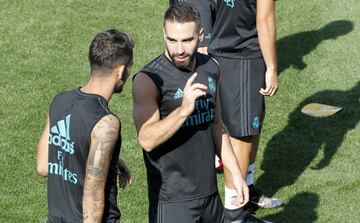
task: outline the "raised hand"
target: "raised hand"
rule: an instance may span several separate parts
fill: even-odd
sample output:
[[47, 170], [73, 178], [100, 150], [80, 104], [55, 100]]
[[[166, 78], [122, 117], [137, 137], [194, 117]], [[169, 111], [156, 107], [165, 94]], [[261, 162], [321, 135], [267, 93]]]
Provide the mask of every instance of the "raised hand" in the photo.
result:
[[184, 88], [184, 93], [181, 107], [183, 112], [187, 116], [189, 115], [194, 111], [195, 107], [195, 100], [199, 97], [205, 95], [206, 93], [207, 86], [204, 85], [199, 83], [193, 83], [198, 73], [194, 73], [188, 80]]

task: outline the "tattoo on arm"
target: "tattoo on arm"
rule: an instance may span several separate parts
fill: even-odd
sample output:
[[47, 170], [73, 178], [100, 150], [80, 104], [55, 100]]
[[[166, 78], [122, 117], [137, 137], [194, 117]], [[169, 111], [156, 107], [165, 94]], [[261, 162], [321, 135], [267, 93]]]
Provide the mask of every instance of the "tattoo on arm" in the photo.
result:
[[114, 115], [107, 115], [100, 120], [95, 126], [91, 134], [91, 143], [86, 166], [86, 172], [84, 185], [83, 210], [83, 219], [89, 222], [100, 222], [102, 218], [104, 203], [104, 190], [114, 147], [118, 138], [120, 126], [119, 120]]

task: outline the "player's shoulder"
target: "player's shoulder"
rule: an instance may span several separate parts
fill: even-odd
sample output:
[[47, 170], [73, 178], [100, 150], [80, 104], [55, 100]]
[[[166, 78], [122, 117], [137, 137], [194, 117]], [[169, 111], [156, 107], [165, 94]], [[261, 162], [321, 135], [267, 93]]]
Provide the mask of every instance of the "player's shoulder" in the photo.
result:
[[67, 102], [75, 93], [76, 89], [72, 89], [72, 90], [63, 91], [56, 94], [53, 99], [51, 103], [51, 107], [59, 104], [60, 105]]
[[219, 64], [216, 59], [212, 57], [213, 56], [207, 54], [197, 53], [197, 60], [198, 66], [206, 66], [209, 71], [217, 76], [221, 75], [220, 74], [220, 69]]
[[[161, 89], [162, 84], [163, 86], [164, 80], [161, 74], [165, 72], [168, 62], [164, 54], [161, 54], [146, 65], [138, 72], [133, 76], [132, 82], [132, 86], [133, 96], [140, 95], [145, 95], [149, 92], [149, 95], [153, 95], [157, 96]], [[153, 92], [154, 94], [150, 93]]]
[[199, 52], [197, 52], [197, 63], [202, 64], [206, 64], [208, 63], [218, 66], [218, 64], [219, 64], [215, 58], [210, 55], [201, 53]]
[[116, 127], [120, 127], [120, 120], [115, 114], [111, 113], [110, 113], [106, 115], [101, 118], [100, 121], [104, 123], [105, 126], [109, 127], [111, 126]]
[[115, 148], [112, 146], [107, 146], [110, 145], [114, 145], [118, 140], [120, 136], [120, 122], [118, 118], [113, 114], [109, 114], [104, 116], [96, 123], [91, 132], [91, 137], [90, 139], [91, 145], [96, 145], [97, 150], [101, 146], [102, 146], [101, 150], [106, 151], [111, 151]]
[[164, 54], [165, 53], [162, 53], [152, 60], [145, 65], [144, 66], [141, 70], [141, 71], [146, 73], [151, 72], [156, 72], [161, 66], [159, 65], [162, 65], [166, 63], [166, 58]]
[[55, 95], [54, 100], [57, 99], [62, 98], [62, 97], [70, 95], [75, 94], [75, 93], [77, 89], [73, 89], [69, 90], [65, 90], [60, 92]]
[[151, 81], [157, 84], [157, 82], [162, 82], [162, 78], [160, 76], [161, 70], [162, 68], [163, 70], [166, 65], [166, 59], [164, 54], [161, 54], [154, 59], [143, 67], [143, 68], [134, 75], [132, 81], [133, 81], [133, 85], [138, 83], [138, 82], [142, 83], [143, 82]]
[[101, 118], [95, 125], [92, 131], [92, 136], [103, 137], [107, 137], [107, 135], [111, 132], [119, 132], [119, 131], [121, 127], [121, 123], [118, 117], [115, 115], [111, 113], [109, 113]]
[[156, 81], [155, 82], [152, 73], [142, 72], [144, 71], [140, 71], [135, 75], [134, 75], [132, 83], [133, 89], [133, 90], [137, 90], [137, 88], [147, 88], [150, 86], [154, 85]]
[[154, 99], [155, 100], [159, 97], [159, 93], [161, 90], [160, 82], [152, 75], [147, 74], [149, 73], [140, 72], [134, 77], [132, 85], [132, 90], [133, 100], [136, 101], [141, 101]]

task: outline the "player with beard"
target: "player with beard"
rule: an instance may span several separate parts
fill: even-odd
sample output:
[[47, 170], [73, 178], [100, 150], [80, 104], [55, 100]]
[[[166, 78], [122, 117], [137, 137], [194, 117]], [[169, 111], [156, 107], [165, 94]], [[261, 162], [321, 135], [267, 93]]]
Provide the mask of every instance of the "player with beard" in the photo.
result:
[[120, 133], [121, 127], [119, 119], [109, 110], [108, 103], [114, 93], [120, 92], [129, 74], [128, 71], [132, 64], [133, 50], [134, 44], [132, 39], [126, 34], [116, 30], [110, 30], [97, 34], [90, 46], [89, 57], [91, 72], [89, 81], [82, 87], [58, 94], [54, 99], [50, 108], [45, 128], [39, 142], [37, 154], [37, 170], [40, 175], [48, 178], [48, 217], [47, 222], [100, 222], [115, 223], [120, 221], [120, 211], [117, 205], [117, 175], [120, 175], [120, 187], [125, 187], [130, 181], [130, 173], [125, 165], [119, 158], [121, 143], [121, 137]]
[[133, 79], [134, 120], [138, 134], [138, 139], [143, 151], [144, 160], [147, 172], [149, 204], [149, 222], [169, 222], [173, 223], [194, 222], [223, 222], [223, 206], [218, 192], [214, 161], [216, 152], [222, 157], [225, 167], [231, 167], [230, 172], [237, 192], [232, 204], [241, 207], [248, 201], [248, 189], [242, 176], [228, 137], [223, 128], [217, 97], [217, 85], [219, 77], [219, 68], [217, 64], [211, 57], [197, 52], [197, 47], [204, 33], [199, 24], [199, 13], [189, 3], [180, 3], [171, 6], [165, 13], [163, 31], [166, 48], [165, 52], [146, 65]]
[[177, 3], [184, 2], [188, 2], [190, 3], [199, 11], [200, 17], [201, 28], [203, 28], [204, 36], [203, 40], [199, 43], [198, 50], [199, 52], [207, 54], [208, 49], [208, 45], [212, 35], [212, 29], [215, 19], [216, 14], [215, 10], [216, 6], [216, 0], [169, 0], [169, 4], [170, 6]]

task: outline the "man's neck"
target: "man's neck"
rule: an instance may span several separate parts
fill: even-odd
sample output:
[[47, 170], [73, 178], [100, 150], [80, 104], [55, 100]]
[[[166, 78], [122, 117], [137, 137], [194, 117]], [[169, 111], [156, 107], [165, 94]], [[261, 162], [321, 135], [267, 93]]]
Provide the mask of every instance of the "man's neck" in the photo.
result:
[[95, 78], [90, 78], [90, 79], [80, 90], [85, 93], [95, 94], [99, 95], [103, 97], [109, 102], [112, 96], [114, 86], [110, 86], [109, 83], [109, 81], [102, 79], [98, 78], [94, 79]]

